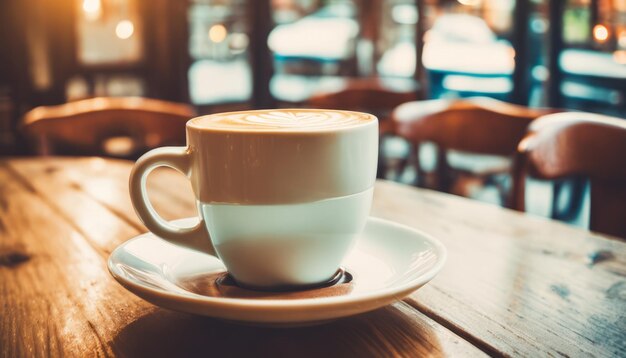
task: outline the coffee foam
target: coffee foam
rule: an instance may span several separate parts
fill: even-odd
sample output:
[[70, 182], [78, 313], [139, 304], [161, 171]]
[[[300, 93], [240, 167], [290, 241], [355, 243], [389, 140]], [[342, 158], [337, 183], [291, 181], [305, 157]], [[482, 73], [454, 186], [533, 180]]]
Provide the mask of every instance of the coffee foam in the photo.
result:
[[274, 109], [270, 110], [260, 110], [222, 113], [204, 116], [192, 119], [188, 124], [199, 129], [261, 131], [313, 131], [338, 130], [362, 125], [376, 121], [376, 117], [367, 113], [335, 110], [305, 109]]

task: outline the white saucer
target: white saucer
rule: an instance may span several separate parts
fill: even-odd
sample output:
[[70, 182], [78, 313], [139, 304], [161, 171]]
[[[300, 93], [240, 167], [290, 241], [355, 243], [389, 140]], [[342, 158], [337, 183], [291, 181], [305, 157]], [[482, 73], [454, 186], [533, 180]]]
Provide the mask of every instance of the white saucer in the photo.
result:
[[[336, 286], [293, 293], [268, 293], [265, 297], [231, 298], [202, 289], [208, 283], [196, 278], [208, 277], [225, 271], [223, 264], [215, 257], [173, 245], [149, 233], [138, 236], [124, 243], [114, 250], [108, 261], [108, 268], [114, 278], [130, 291], [153, 304], [166, 308], [221, 319], [251, 324], [274, 325], [292, 325], [313, 324], [373, 310], [400, 300], [432, 279], [442, 269], [446, 256], [446, 249], [439, 241], [414, 229], [381, 219], [370, 217], [363, 234], [341, 266], [354, 277], [352, 282]], [[178, 224], [188, 226], [197, 219], [181, 219]], [[200, 290], [188, 288], [195, 281]]]

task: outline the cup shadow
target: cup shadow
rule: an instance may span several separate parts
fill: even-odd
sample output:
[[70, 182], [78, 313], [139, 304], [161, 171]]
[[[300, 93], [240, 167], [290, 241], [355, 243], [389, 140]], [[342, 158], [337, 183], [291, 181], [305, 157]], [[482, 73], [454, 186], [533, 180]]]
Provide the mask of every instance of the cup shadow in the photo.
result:
[[158, 308], [127, 325], [109, 342], [114, 352], [120, 356], [157, 357], [224, 356], [269, 356], [273, 357], [290, 356], [306, 356], [324, 357], [347, 356], [370, 357], [393, 356], [443, 356], [443, 350], [435, 333], [428, 323], [416, 324], [415, 320], [420, 318], [411, 317], [397, 307], [400, 303], [371, 312], [317, 326], [290, 328], [274, 328], [247, 326], [162, 309]]

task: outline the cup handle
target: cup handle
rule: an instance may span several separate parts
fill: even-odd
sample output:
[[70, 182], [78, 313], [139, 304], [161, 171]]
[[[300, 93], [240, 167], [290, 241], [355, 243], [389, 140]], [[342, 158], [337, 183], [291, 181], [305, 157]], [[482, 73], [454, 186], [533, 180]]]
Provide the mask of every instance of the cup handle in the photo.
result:
[[162, 166], [173, 168], [189, 178], [191, 174], [191, 155], [187, 147], [163, 147], [149, 151], [137, 160], [130, 174], [129, 188], [132, 204], [137, 214], [146, 227], [157, 236], [174, 244], [204, 252], [217, 257], [202, 217], [197, 225], [185, 228], [176, 226], [164, 220], [156, 211], [150, 202], [147, 195], [146, 180], [150, 172], [156, 168]]

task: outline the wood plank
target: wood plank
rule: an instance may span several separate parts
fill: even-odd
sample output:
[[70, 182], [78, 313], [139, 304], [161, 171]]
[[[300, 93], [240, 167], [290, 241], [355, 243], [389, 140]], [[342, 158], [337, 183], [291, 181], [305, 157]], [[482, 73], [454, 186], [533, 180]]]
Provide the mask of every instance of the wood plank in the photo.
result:
[[[64, 171], [59, 167], [53, 165], [50, 159], [46, 159], [43, 165], [38, 165], [36, 160], [21, 160], [6, 164], [5, 168], [13, 175], [14, 179], [20, 182], [36, 193], [66, 221], [72, 225], [103, 257], [111, 252], [120, 243], [138, 234], [143, 231], [141, 226], [136, 226], [131, 223], [120, 220], [120, 217], [87, 195], [81, 190], [82, 186], [73, 177], [73, 171]], [[128, 195], [113, 187], [101, 182], [100, 188], [113, 200], [120, 200]], [[79, 164], [76, 170], [80, 170], [83, 163]], [[114, 237], [118, 240], [110, 240]]]
[[[46, 159], [44, 164], [39, 160], [14, 160], [8, 165], [20, 175], [26, 178], [36, 178], [33, 183], [39, 187], [41, 191], [53, 194], [56, 189], [56, 185], [69, 186], [76, 191], [84, 194], [82, 200], [94, 201], [124, 220], [141, 232], [147, 231], [137, 216], [131, 204], [128, 189], [128, 180], [132, 166], [132, 162], [121, 160], [105, 160], [101, 158], [60, 158]], [[148, 192], [152, 202], [157, 210], [166, 220], [170, 220], [198, 215], [190, 183], [184, 176], [171, 169], [161, 167], [148, 177]], [[70, 206], [68, 202], [58, 206]]]
[[[93, 327], [95, 322], [108, 319], [99, 314], [101, 302], [108, 300], [99, 284], [108, 280], [102, 268], [103, 261], [85, 242], [78, 231], [67, 223], [39, 198], [35, 191], [16, 180], [5, 167], [0, 166], [0, 194], [3, 204], [0, 209], [2, 226], [0, 233], [0, 244], [2, 257], [21, 256], [20, 262], [0, 265], [0, 284], [2, 295], [2, 304], [0, 308], [0, 356], [7, 357], [35, 356], [104, 355], [111, 353], [102, 343], [98, 333]], [[84, 318], [86, 312], [93, 313], [91, 319]]]
[[[202, 352], [210, 352], [216, 356], [240, 356], [315, 357], [376, 357], [391, 356], [404, 357], [427, 356], [484, 356], [484, 354], [457, 337], [456, 342], [451, 342], [447, 332], [442, 332], [439, 326], [431, 321], [424, 321], [425, 316], [404, 303], [399, 303], [370, 313], [341, 320], [322, 326], [305, 327], [286, 329], [275, 329], [247, 326], [242, 326], [186, 315], [164, 310], [157, 310], [140, 318], [124, 328], [115, 339], [114, 345], [130, 356], [192, 356]], [[151, 344], [136, 344], [147, 341]]]
[[[405, 303], [399, 303], [374, 312], [342, 320], [322, 326], [286, 330], [239, 326], [215, 320], [169, 311], [152, 306], [124, 290], [106, 272], [106, 258], [113, 247], [138, 232], [136, 227], [83, 190], [90, 186], [72, 173], [82, 172], [86, 165], [84, 160], [76, 160], [72, 166], [67, 159], [55, 160], [23, 159], [0, 163], [0, 258], [0, 262], [21, 262], [7, 265], [0, 264], [0, 290], [3, 300], [0, 310], [0, 356], [47, 355], [72, 356], [159, 356], [211, 354], [221, 355], [316, 356], [323, 355], [378, 356], [451, 355], [474, 356], [484, 354], [465, 341]], [[125, 175], [114, 176], [107, 187], [109, 202], [123, 201], [127, 192]], [[106, 161], [102, 172], [111, 173], [116, 165]], [[166, 200], [158, 195], [155, 201]]]
[[626, 243], [556, 222], [461, 198], [425, 190], [412, 189], [388, 182], [379, 182], [376, 187], [373, 214], [396, 221], [426, 232], [441, 240], [449, 250], [448, 262], [442, 272], [429, 284], [412, 295], [409, 303], [489, 353], [528, 356], [561, 355], [570, 356], [590, 355], [603, 356], [617, 356], [626, 353]]
[[[490, 353], [525, 354], [541, 353], [558, 354], [610, 354], [622, 348], [624, 340], [623, 315], [608, 313], [602, 307], [612, 308], [614, 312], [624, 312], [623, 297], [625, 267], [624, 250], [622, 243], [564, 225], [429, 191], [411, 190], [388, 183], [378, 183], [373, 213], [427, 231], [444, 241], [450, 252], [449, 264], [435, 281], [419, 291], [410, 303]], [[72, 187], [77, 185], [89, 196], [124, 213], [131, 220], [137, 220], [124, 195], [108, 195], [101, 187], [113, 187], [124, 194], [130, 163], [107, 161], [96, 165], [74, 165], [71, 160], [54, 160], [54, 165], [60, 167], [66, 165]], [[173, 200], [187, 179], [177, 174], [166, 173], [155, 177], [154, 202], [158, 210], [174, 217], [191, 216], [195, 210], [191, 202]], [[41, 176], [41, 168], [27, 161], [11, 163], [29, 176]], [[611, 259], [588, 265], [588, 255], [596, 252]], [[35, 168], [24, 171], [29, 165]]]
[[[429, 191], [411, 190], [388, 183], [378, 183], [373, 213], [427, 231], [442, 240], [451, 252], [448, 265], [435, 281], [416, 293], [410, 303], [464, 337], [491, 353], [522, 354], [607, 354], [618, 352], [624, 345], [624, 316], [606, 311], [603, 306], [618, 312], [625, 312], [623, 301], [625, 267], [624, 246], [619, 242], [561, 224]], [[124, 195], [109, 195], [103, 186], [125, 194], [130, 163], [108, 161], [95, 165], [74, 165], [71, 160], [54, 160], [54, 166], [67, 166], [69, 185], [81, 188], [86, 194], [115, 209], [140, 225]], [[155, 176], [154, 200], [156, 208], [172, 217], [190, 216], [196, 212], [192, 202], [175, 199], [186, 179], [178, 174], [165, 173]], [[11, 163], [27, 176], [38, 177], [43, 175], [38, 165], [26, 162]], [[593, 265], [588, 264], [588, 256], [593, 253], [611, 258]], [[63, 175], [54, 187], [62, 185]]]

